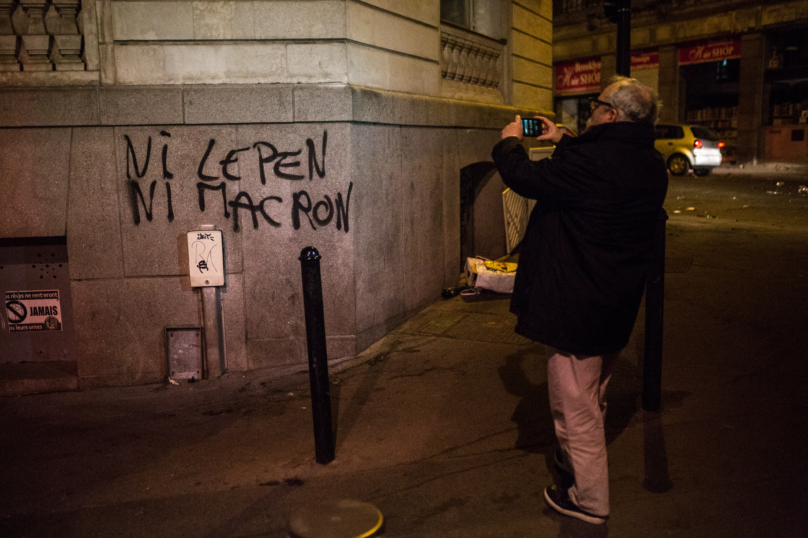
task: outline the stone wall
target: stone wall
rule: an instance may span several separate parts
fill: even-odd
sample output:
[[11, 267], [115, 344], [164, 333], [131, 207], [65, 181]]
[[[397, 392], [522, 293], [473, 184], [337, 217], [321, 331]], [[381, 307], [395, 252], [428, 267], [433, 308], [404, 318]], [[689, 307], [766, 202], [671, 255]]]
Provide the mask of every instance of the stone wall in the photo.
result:
[[[199, 295], [188, 283], [185, 232], [212, 223], [224, 232], [227, 279], [223, 294], [228, 370], [305, 365], [305, 335], [298, 256], [303, 246], [314, 245], [322, 254], [329, 357], [334, 360], [352, 357], [421, 307], [438, 298], [443, 287], [456, 284], [460, 273], [460, 168], [487, 159], [501, 129], [515, 114], [539, 112], [342, 86], [276, 86], [151, 88], [140, 93], [127, 89], [17, 90], [26, 106], [5, 107], [6, 128], [0, 129], [0, 187], [7, 195], [0, 200], [0, 225], [3, 237], [67, 236], [79, 375], [84, 385], [150, 383], [165, 378], [164, 327], [201, 325]], [[75, 125], [35, 127], [42, 116], [58, 117], [57, 103], [84, 103], [74, 111], [62, 111]], [[260, 106], [285, 101], [295, 106]]]
[[512, 17], [513, 91], [513, 105], [518, 106], [532, 106], [545, 109], [552, 109], [552, 94], [553, 82], [552, 67], [553, 61], [552, 4], [551, 0], [514, 0]]
[[[123, 385], [159, 381], [166, 377], [164, 328], [201, 325], [200, 293], [189, 285], [185, 233], [206, 223], [224, 232], [226, 285], [222, 290], [228, 369], [302, 368], [307, 360], [298, 255], [303, 247], [314, 245], [322, 255], [328, 352], [331, 360], [351, 358], [459, 280], [460, 271], [460, 169], [488, 159], [501, 129], [517, 115], [551, 114], [550, 1], [502, 0], [501, 37], [442, 27], [438, 2], [378, 0], [199, 1], [75, 0], [84, 70], [58, 71], [52, 58], [50, 71], [25, 71], [21, 56], [2, 54], [7, 70], [0, 69], [0, 215], [0, 238], [67, 237], [77, 365], [82, 385]], [[56, 11], [54, 0], [0, 2], [0, 47], [22, 41], [28, 26], [2, 24], [4, 13], [19, 20]], [[57, 37], [47, 32], [36, 39], [51, 43]], [[41, 14], [28, 11], [31, 4], [41, 5]]]

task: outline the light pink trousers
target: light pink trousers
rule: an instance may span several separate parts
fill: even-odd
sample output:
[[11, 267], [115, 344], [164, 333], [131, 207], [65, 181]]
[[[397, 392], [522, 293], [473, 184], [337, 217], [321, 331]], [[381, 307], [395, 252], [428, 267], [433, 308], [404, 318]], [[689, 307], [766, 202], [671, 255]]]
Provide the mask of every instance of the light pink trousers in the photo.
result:
[[548, 382], [550, 405], [555, 427], [556, 435], [563, 453], [563, 463], [575, 478], [575, 482], [568, 492], [570, 499], [581, 509], [598, 516], [607, 516], [609, 512], [609, 489], [608, 466], [604, 424], [606, 411], [605, 392], [619, 353], [601, 356], [578, 356], [555, 349], [549, 348], [548, 373]]

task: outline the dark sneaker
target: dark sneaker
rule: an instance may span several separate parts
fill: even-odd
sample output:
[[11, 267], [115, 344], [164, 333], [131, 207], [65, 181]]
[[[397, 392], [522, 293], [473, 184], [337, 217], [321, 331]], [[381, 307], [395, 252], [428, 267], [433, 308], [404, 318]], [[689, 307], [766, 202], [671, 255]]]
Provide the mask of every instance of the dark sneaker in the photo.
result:
[[570, 488], [574, 483], [574, 475], [565, 469], [563, 462], [563, 453], [560, 448], [555, 452], [554, 459], [554, 468], [559, 476], [561, 489], [566, 490]]
[[593, 524], [602, 524], [606, 522], [607, 517], [594, 515], [581, 509], [572, 502], [569, 498], [566, 490], [560, 489], [555, 486], [550, 486], [545, 489], [544, 494], [546, 502], [551, 508], [560, 513]]

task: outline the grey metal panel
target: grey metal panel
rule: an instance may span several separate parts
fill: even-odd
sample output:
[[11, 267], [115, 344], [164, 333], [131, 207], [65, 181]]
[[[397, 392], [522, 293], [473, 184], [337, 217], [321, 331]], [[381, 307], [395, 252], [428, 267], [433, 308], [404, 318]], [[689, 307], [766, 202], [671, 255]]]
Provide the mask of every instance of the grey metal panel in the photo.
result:
[[199, 327], [167, 327], [165, 331], [166, 345], [166, 351], [169, 379], [202, 379], [203, 349], [203, 329]]

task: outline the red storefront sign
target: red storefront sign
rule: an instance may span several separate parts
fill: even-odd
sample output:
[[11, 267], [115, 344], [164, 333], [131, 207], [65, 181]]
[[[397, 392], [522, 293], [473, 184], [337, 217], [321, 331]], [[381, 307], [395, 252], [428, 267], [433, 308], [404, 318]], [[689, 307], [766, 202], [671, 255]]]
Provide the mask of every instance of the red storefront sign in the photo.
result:
[[735, 40], [718, 43], [714, 43], [702, 44], [690, 47], [682, 48], [679, 51], [679, 65], [687, 65], [741, 58], [741, 40]]
[[632, 72], [642, 70], [659, 69], [659, 53], [655, 51], [653, 52], [647, 52], [632, 54], [630, 61], [630, 68]]
[[597, 59], [562, 62], [555, 64], [555, 70], [556, 84], [555, 93], [559, 95], [566, 95], [582, 93], [591, 93], [600, 91], [601, 60]]
[[[556, 84], [555, 95], [570, 95], [586, 93], [598, 93], [601, 88], [601, 59], [587, 59], [555, 63]], [[631, 54], [631, 71], [659, 69], [659, 56], [657, 51]]]

